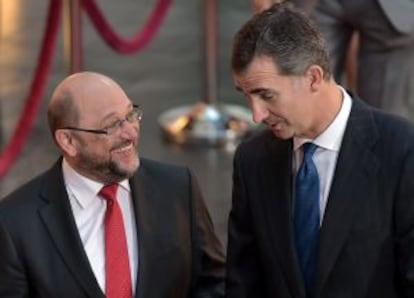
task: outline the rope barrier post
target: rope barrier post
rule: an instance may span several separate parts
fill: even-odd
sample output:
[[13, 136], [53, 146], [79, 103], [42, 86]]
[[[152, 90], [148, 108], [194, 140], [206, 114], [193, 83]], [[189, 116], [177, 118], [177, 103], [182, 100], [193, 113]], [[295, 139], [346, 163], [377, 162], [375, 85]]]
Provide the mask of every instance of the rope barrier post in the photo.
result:
[[82, 50], [82, 37], [81, 8], [81, 0], [64, 0], [64, 19], [63, 17], [64, 24], [64, 58], [66, 66], [67, 72], [70, 74], [81, 71], [83, 67]]
[[49, 9], [46, 21], [46, 28], [42, 40], [42, 45], [37, 62], [35, 73], [31, 83], [29, 94], [27, 98], [22, 112], [18, 120], [11, 139], [0, 154], [0, 177], [4, 176], [17, 159], [22, 150], [32, 128], [38, 112], [52, 62], [60, 21], [61, 23], [62, 0], [51, 0], [49, 3]]
[[205, 40], [204, 44], [205, 50], [205, 87], [206, 96], [205, 100], [207, 104], [214, 104], [217, 100], [217, 85], [218, 81], [217, 74], [217, 62], [218, 38], [217, 34], [218, 30], [217, 10], [217, 1], [215, 0], [211, 1], [205, 0], [205, 8], [206, 14], [204, 19], [205, 35]]
[[249, 110], [243, 107], [235, 105], [221, 104], [217, 102], [218, 84], [217, 72], [218, 26], [218, 0], [204, 0], [205, 10], [204, 29], [205, 71], [205, 100], [200, 102], [192, 106], [183, 106], [171, 109], [161, 114], [158, 120], [164, 135], [167, 140], [174, 143], [186, 145], [201, 145], [226, 146], [235, 144], [243, 138], [246, 134], [250, 132], [255, 125], [252, 120], [251, 114]]

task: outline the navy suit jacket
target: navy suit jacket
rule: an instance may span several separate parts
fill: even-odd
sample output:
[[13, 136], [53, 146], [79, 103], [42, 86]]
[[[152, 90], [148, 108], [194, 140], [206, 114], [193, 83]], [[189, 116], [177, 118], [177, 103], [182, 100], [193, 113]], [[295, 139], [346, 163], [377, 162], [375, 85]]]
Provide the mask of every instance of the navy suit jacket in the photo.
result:
[[[186, 168], [171, 166], [141, 158], [140, 167], [130, 182], [136, 217], [139, 249], [139, 263], [136, 296], [143, 298], [221, 297], [224, 290], [224, 258], [221, 246], [214, 233], [212, 223], [193, 176]], [[0, 204], [0, 297], [104, 297], [90, 266], [76, 226], [64, 184], [60, 160], [51, 169], [8, 196]]]
[[[322, 298], [377, 298], [414, 297], [414, 126], [406, 121], [371, 108], [358, 100], [354, 99], [339, 155], [320, 232], [315, 297]], [[305, 291], [295, 251], [292, 211], [292, 140], [279, 140], [269, 130], [265, 130], [241, 145], [237, 150], [234, 161], [234, 180], [232, 209], [230, 214], [227, 259], [227, 294], [229, 298], [261, 297], [296, 298], [305, 298]]]

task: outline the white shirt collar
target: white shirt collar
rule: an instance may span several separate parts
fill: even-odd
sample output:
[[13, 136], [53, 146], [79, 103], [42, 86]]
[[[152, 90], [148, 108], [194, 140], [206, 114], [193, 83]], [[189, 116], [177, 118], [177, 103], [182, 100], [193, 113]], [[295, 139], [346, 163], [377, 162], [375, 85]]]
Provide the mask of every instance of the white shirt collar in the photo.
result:
[[306, 142], [311, 142], [325, 149], [338, 152], [340, 147], [347, 123], [351, 109], [352, 104], [352, 100], [349, 94], [345, 90], [345, 89], [338, 85], [338, 87], [341, 91], [343, 98], [342, 104], [339, 112], [329, 126], [318, 136], [313, 140], [311, 140], [304, 138], [295, 137], [293, 141], [294, 143], [294, 149], [295, 151]]
[[[66, 187], [79, 206], [83, 209], [88, 207], [91, 204], [98, 198], [98, 194], [104, 185], [104, 184], [90, 179], [80, 174], [69, 165], [67, 161], [63, 157], [62, 168], [63, 174]], [[127, 178], [119, 183], [122, 188], [129, 192], [130, 190], [130, 186]]]

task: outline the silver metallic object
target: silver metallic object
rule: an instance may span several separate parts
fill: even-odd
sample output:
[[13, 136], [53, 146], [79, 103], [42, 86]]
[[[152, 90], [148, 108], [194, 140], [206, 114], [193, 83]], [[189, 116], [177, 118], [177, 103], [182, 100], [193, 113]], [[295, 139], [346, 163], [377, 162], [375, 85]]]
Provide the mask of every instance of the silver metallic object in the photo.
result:
[[160, 116], [159, 120], [166, 136], [167, 140], [180, 144], [196, 144], [219, 145], [225, 145], [229, 142], [237, 142], [251, 130], [253, 124], [251, 120], [251, 116], [250, 111], [242, 107], [235, 105], [216, 105], [200, 102], [193, 106], [182, 106], [165, 112]]
[[234, 144], [241, 140], [244, 136], [250, 132], [255, 125], [252, 120], [251, 113], [248, 109], [240, 106], [217, 103], [217, 28], [218, 24], [217, 19], [217, 0], [205, 0], [206, 11], [205, 18], [205, 47], [206, 57], [205, 61], [206, 93], [206, 97], [204, 102], [199, 102], [192, 106], [183, 106], [171, 109], [161, 114], [158, 120], [164, 134], [167, 140], [179, 144], [224, 145]]

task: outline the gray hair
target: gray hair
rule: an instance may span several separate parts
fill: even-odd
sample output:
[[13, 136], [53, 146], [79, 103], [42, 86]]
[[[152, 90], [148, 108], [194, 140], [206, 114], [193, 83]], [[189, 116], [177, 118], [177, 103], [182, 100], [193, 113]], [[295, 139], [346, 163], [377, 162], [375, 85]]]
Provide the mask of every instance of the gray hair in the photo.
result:
[[332, 75], [329, 58], [324, 39], [314, 23], [303, 13], [293, 8], [290, 4], [285, 2], [274, 5], [260, 13], [253, 16], [250, 20], [245, 23], [235, 36], [232, 53], [232, 70], [237, 73], [243, 72], [249, 65], [252, 61], [254, 57], [263, 56], [271, 57], [274, 61], [281, 75], [292, 75], [296, 76], [303, 75], [311, 65], [319, 65], [323, 70], [325, 80], [329, 79]]

